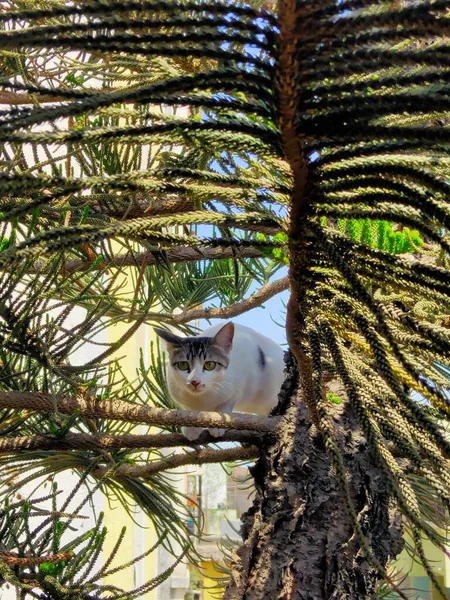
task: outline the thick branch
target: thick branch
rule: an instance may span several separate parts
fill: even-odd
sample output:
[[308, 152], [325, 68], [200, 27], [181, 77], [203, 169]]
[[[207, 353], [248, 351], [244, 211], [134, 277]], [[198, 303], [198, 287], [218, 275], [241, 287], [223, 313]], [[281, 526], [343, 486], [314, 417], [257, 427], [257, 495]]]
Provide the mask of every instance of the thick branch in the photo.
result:
[[164, 199], [158, 198], [154, 199], [150, 202], [146, 201], [140, 201], [135, 198], [131, 198], [128, 206], [116, 206], [103, 203], [100, 207], [98, 202], [91, 200], [86, 203], [91, 206], [95, 212], [122, 220], [131, 219], [154, 216], [169, 215], [180, 213], [184, 213], [195, 210], [195, 205], [192, 199], [181, 197], [175, 199], [165, 198]]
[[217, 308], [194, 309], [177, 315], [171, 315], [167, 320], [174, 324], [180, 324], [199, 319], [221, 318], [225, 319], [234, 317], [261, 305], [261, 304], [289, 287], [289, 277], [284, 277], [274, 282], [266, 284], [262, 287], [251, 297], [227, 307]]
[[277, 68], [279, 124], [283, 141], [284, 154], [290, 166], [293, 178], [289, 224], [289, 255], [290, 263], [289, 274], [291, 294], [287, 305], [286, 326], [288, 344], [297, 361], [301, 385], [302, 397], [308, 406], [313, 421], [318, 428], [319, 422], [315, 405], [312, 401], [313, 395], [312, 363], [302, 344], [305, 340], [305, 328], [306, 292], [308, 285], [304, 279], [310, 268], [312, 249], [306, 242], [305, 227], [305, 215], [309, 200], [307, 192], [308, 160], [304, 145], [304, 136], [301, 132], [296, 121], [299, 108], [298, 78], [302, 68], [299, 59], [302, 35], [308, 37], [310, 33], [311, 21], [307, 19], [310, 12], [315, 10], [307, 3], [300, 5], [294, 0], [279, 1], [280, 45]]
[[279, 123], [283, 144], [284, 154], [291, 168], [293, 177], [292, 198], [290, 213], [290, 238], [293, 233], [297, 234], [301, 231], [304, 206], [306, 202], [305, 191], [307, 172], [307, 158], [304, 150], [302, 137], [298, 132], [296, 121], [298, 106], [298, 77], [301, 72], [298, 55], [298, 45], [299, 31], [304, 25], [302, 19], [303, 15], [297, 7], [295, 0], [285, 0], [279, 3], [279, 19], [280, 29], [279, 42], [280, 46], [277, 68]]
[[[172, 263], [192, 262], [200, 260], [214, 260], [236, 258], [240, 259], [245, 258], [261, 258], [263, 255], [260, 250], [251, 247], [238, 249], [228, 248], [203, 248], [177, 247], [167, 251], [167, 260]], [[90, 261], [80, 260], [71, 260], [66, 262], [64, 266], [67, 273], [70, 273], [92, 269], [96, 270], [110, 268], [132, 266], [140, 267], [145, 260], [147, 265], [157, 264], [155, 256], [151, 251], [138, 253], [129, 253], [122, 255], [117, 255], [110, 258], [104, 257], [100, 264], [94, 265]], [[45, 263], [40, 262], [36, 262], [30, 270], [30, 272], [39, 273], [47, 269]]]
[[[165, 448], [183, 447], [187, 446], [194, 447], [219, 442], [234, 442], [259, 445], [263, 436], [258, 432], [239, 430], [227, 430], [219, 439], [206, 429], [196, 440], [190, 440], [180, 433], [162, 433], [146, 435], [138, 435], [128, 434], [119, 436], [105, 434], [95, 435], [69, 432], [64, 437], [34, 435], [5, 438], [0, 438], [0, 455], [9, 454], [23, 450], [39, 451], [78, 450], [107, 450], [126, 449], [147, 450]], [[394, 445], [387, 443], [386, 446], [394, 457], [402, 460], [407, 458]]]
[[26, 567], [37, 566], [47, 562], [57, 563], [57, 562], [70, 560], [74, 556], [74, 552], [62, 552], [49, 555], [39, 556], [27, 556], [23, 557], [14, 552], [6, 551], [0, 551], [0, 560], [9, 565]]
[[175, 454], [158, 461], [145, 465], [134, 465], [124, 464], [115, 469], [108, 467], [99, 467], [90, 472], [94, 476], [100, 478], [106, 476], [119, 477], [148, 478], [161, 471], [175, 468], [184, 465], [199, 465], [207, 463], [228, 462], [253, 459], [259, 457], [259, 449], [253, 446], [245, 448], [241, 447], [217, 450], [207, 449], [191, 451], [185, 454]]
[[[67, 433], [64, 437], [32, 435], [0, 439], [0, 455], [13, 453], [22, 450], [36, 450], [40, 451], [63, 450], [75, 450], [79, 449], [91, 450], [138, 449], [143, 450], [174, 447], [203, 445], [218, 442], [217, 438], [205, 430], [197, 440], [193, 441], [188, 440], [184, 435], [176, 433], [145, 435], [92, 435], [85, 433]], [[257, 433], [247, 431], [229, 430], [220, 437], [220, 441], [231, 441], [243, 443], [257, 443], [260, 437]]]
[[56, 410], [60, 413], [71, 415], [78, 409], [81, 416], [92, 418], [104, 418], [128, 422], [141, 423], [164, 426], [182, 426], [247, 430], [252, 430], [263, 433], [273, 432], [280, 421], [280, 417], [268, 417], [239, 413], [230, 414], [205, 411], [170, 410], [137, 405], [114, 399], [104, 400], [99, 400], [94, 397], [69, 397], [53, 396], [49, 394], [26, 392], [0, 392], [0, 408], [28, 409], [39, 412], [52, 412]]
[[[61, 102], [67, 102], [68, 98], [64, 95], [45, 94], [31, 93], [19, 93], [16, 91], [0, 91], [0, 104], [18, 105], [35, 104], [38, 99], [39, 104]], [[111, 92], [110, 88], [98, 88], [96, 89], [90, 89], [89, 92], [94, 93], [100, 93]]]

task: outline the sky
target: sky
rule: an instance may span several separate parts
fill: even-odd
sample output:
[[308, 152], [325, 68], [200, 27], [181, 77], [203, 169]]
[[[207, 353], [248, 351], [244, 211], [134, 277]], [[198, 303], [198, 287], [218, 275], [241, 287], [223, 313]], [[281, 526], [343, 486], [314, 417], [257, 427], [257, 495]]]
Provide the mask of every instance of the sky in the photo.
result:
[[[286, 342], [285, 326], [286, 316], [286, 310], [285, 306], [290, 292], [284, 291], [266, 302], [261, 306], [231, 319], [232, 321], [252, 328], [272, 339], [285, 348]], [[201, 320], [200, 325], [202, 330], [209, 326], [207, 321]], [[285, 274], [281, 269], [277, 274], [277, 278], [282, 278]], [[250, 289], [250, 295], [258, 288], [255, 286]], [[210, 325], [214, 324], [217, 320], [212, 318]], [[274, 277], [273, 281], [277, 280]]]
[[232, 319], [233, 322], [242, 324], [252, 328], [269, 337], [281, 345], [286, 344], [285, 324], [286, 316], [286, 311], [285, 307], [289, 294], [287, 290], [266, 302], [264, 305]]

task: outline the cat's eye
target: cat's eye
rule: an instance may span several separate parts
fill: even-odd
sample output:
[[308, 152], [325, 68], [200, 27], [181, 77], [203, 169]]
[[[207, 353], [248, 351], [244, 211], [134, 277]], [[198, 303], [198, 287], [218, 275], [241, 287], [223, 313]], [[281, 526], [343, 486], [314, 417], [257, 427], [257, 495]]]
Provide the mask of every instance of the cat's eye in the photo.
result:
[[204, 369], [208, 371], [211, 371], [215, 369], [216, 367], [216, 362], [212, 361], [206, 361], [204, 364]]
[[180, 362], [176, 363], [178, 368], [183, 371], [188, 371], [189, 369], [189, 363], [186, 361], [178, 361]]

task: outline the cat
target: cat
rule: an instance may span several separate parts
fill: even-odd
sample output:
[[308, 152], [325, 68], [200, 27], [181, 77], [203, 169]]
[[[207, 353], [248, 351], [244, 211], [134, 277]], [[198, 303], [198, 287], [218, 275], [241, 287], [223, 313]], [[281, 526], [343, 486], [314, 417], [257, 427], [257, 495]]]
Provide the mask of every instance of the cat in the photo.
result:
[[[214, 411], [229, 413], [234, 411], [267, 415], [277, 403], [278, 396], [284, 376], [284, 350], [271, 339], [246, 326], [229, 322], [212, 326], [196, 337], [182, 337], [158, 328], [154, 329], [158, 336], [164, 340], [169, 357], [167, 382], [170, 394], [184, 409]], [[197, 439], [204, 429], [196, 427], [184, 427], [183, 432], [190, 441]], [[209, 429], [211, 433], [217, 437], [225, 432], [221, 429]]]

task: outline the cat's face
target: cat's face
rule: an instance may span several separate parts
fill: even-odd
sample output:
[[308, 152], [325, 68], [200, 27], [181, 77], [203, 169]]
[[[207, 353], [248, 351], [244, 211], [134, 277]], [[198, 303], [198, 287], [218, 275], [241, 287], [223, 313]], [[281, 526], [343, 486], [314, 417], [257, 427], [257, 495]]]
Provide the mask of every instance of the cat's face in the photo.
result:
[[156, 327], [155, 332], [166, 342], [166, 346], [169, 356], [169, 362], [168, 366], [175, 381], [189, 393], [195, 395], [219, 390], [229, 364], [234, 332], [234, 323], [227, 323], [212, 337], [181, 337]]

